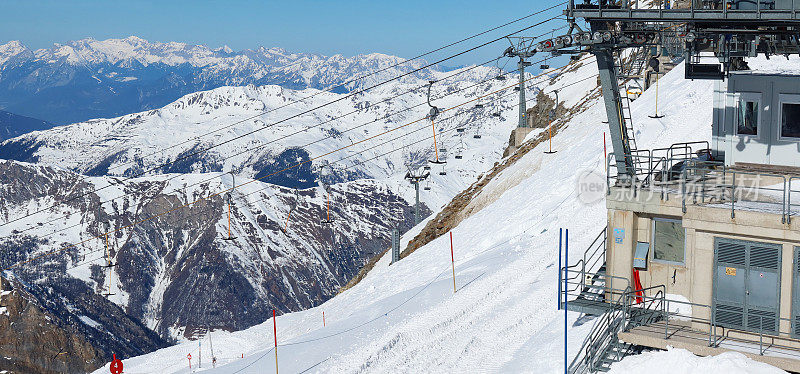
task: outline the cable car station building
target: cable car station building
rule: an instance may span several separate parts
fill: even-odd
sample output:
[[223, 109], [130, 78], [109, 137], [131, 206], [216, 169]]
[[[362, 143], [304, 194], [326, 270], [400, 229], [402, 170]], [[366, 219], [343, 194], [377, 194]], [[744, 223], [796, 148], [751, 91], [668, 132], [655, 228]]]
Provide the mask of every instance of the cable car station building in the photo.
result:
[[[560, 54], [589, 52], [596, 55], [614, 152], [608, 157], [607, 196], [608, 225], [584, 252], [581, 260], [563, 267], [559, 276], [559, 305], [565, 309], [595, 316], [594, 327], [568, 369], [574, 373], [606, 371], [612, 363], [643, 349], [685, 348], [699, 355], [713, 355], [732, 350], [789, 371], [800, 372], [800, 74], [750, 71], [745, 58], [765, 54], [800, 54], [800, 1], [725, 1], [657, 2], [653, 7], [639, 8], [636, 2], [571, 1], [565, 13], [572, 26], [569, 35], [540, 43], [536, 51]], [[712, 136], [711, 141], [671, 144], [652, 150], [637, 150], [623, 86], [642, 64], [638, 59], [664, 58], [668, 51], [684, 61], [686, 79], [715, 79]], [[700, 58], [700, 53], [717, 57], [712, 63]], [[622, 52], [632, 57], [618, 65]]]

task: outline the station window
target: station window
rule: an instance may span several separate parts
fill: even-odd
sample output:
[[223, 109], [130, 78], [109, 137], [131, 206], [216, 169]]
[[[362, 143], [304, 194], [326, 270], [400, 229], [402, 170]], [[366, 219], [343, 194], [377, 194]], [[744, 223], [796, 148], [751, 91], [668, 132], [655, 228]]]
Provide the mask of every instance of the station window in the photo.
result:
[[679, 220], [659, 218], [653, 218], [653, 259], [659, 261], [684, 264], [685, 240], [685, 230], [682, 226], [682, 222]]
[[737, 134], [742, 135], [758, 135], [759, 112], [760, 104], [758, 100], [743, 95], [739, 101], [738, 107], [737, 130]]
[[781, 106], [781, 137], [788, 138], [800, 138], [800, 103], [790, 103], [784, 102]]

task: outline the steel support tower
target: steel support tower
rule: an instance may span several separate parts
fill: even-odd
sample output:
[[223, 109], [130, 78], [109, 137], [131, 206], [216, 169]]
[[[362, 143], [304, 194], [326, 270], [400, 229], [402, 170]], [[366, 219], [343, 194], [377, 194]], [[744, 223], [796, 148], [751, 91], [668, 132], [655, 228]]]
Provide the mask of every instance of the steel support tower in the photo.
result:
[[526, 61], [527, 58], [531, 57], [536, 53], [534, 43], [534, 38], [530, 37], [507, 37], [511, 45], [504, 51], [503, 55], [507, 57], [519, 57], [518, 65], [519, 81], [518, 85], [519, 95], [519, 102], [518, 127], [528, 127], [526, 115], [527, 110], [526, 105], [525, 89], [526, 85], [525, 72], [525, 67], [531, 66], [531, 63]]
[[[617, 171], [621, 181], [635, 181], [636, 173], [632, 158], [633, 149], [626, 125], [618, 82], [618, 67], [613, 55], [628, 48], [657, 47], [670, 43], [669, 50], [681, 49], [685, 60], [685, 75], [687, 79], [725, 79], [730, 71], [748, 69], [744, 58], [757, 56], [760, 52], [766, 56], [800, 54], [800, 0], [692, 0], [678, 8], [671, 8], [669, 1], [656, 0], [653, 4], [639, 8], [639, 1], [622, 0], [618, 1], [598, 0], [570, 0], [564, 12], [570, 27], [566, 35], [538, 42], [525, 56], [546, 52], [554, 55], [592, 53], [596, 59]], [[716, 57], [719, 63], [709, 63], [700, 59], [701, 52], [706, 57]], [[506, 51], [517, 51], [513, 47]]]

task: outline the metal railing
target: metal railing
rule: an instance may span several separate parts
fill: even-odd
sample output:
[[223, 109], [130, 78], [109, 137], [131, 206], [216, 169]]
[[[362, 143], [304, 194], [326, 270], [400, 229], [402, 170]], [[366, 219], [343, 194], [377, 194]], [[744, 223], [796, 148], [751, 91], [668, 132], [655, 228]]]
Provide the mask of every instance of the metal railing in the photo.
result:
[[800, 4], [792, 0], [789, 7], [785, 7], [785, 2], [778, 2], [774, 0], [695, 0], [689, 1], [688, 7], [675, 8], [671, 6], [671, 1], [667, 0], [650, 1], [644, 0], [602, 0], [584, 1], [576, 5], [574, 0], [570, 0], [567, 7], [566, 15], [575, 18], [575, 10], [582, 11], [595, 11], [601, 14], [605, 11], [615, 11], [626, 10], [630, 11], [641, 10], [659, 14], [680, 13], [690, 13], [692, 19], [695, 14], [719, 14], [719, 18], [727, 18], [732, 15], [753, 13], [760, 19], [762, 14], [771, 14], [790, 13], [794, 19], [796, 9]]
[[682, 175], [682, 207], [684, 214], [686, 210], [687, 200], [691, 198], [690, 204], [722, 204], [730, 206], [731, 218], [735, 218], [736, 207], [748, 207], [753, 210], [780, 212], [782, 223], [786, 223], [787, 205], [787, 179], [784, 175], [724, 169], [721, 171], [702, 166], [690, 166], [684, 169], [684, 175]]
[[[617, 333], [638, 325], [656, 321], [664, 317], [664, 286], [658, 286], [632, 291], [629, 278], [605, 274], [606, 257], [607, 229], [605, 226], [584, 252], [582, 258], [575, 263], [561, 268], [559, 278], [559, 307], [563, 308], [566, 300], [567, 305], [575, 305], [582, 302], [584, 306], [597, 306], [603, 315], [595, 321], [591, 331], [584, 340], [578, 354], [569, 365], [569, 373], [594, 372], [610, 362], [617, 362], [630, 353], [633, 347], [618, 340]], [[647, 293], [655, 293], [648, 300], [636, 298]]]
[[584, 252], [583, 257], [574, 264], [564, 266], [560, 270], [559, 308], [563, 308], [564, 302], [569, 297], [573, 297], [573, 300], [580, 299], [590, 302], [605, 303], [626, 292], [630, 287], [630, 282], [626, 277], [611, 276], [602, 271], [605, 267], [606, 257], [607, 227], [604, 227]]
[[623, 173], [618, 172], [614, 154], [608, 155], [607, 172], [607, 192], [610, 196], [613, 187], [623, 187], [618, 193], [630, 196], [621, 195], [614, 198], [623, 200], [638, 197], [642, 190], [652, 194], [659, 194], [661, 200], [669, 200], [670, 194], [681, 196], [681, 208], [685, 214], [688, 205], [701, 205], [726, 207], [730, 210], [732, 220], [738, 210], [770, 212], [780, 215], [781, 223], [791, 223], [792, 215], [800, 214], [800, 176], [788, 176], [780, 174], [729, 169], [720, 161], [710, 160], [697, 156], [697, 151], [708, 144], [707, 142], [678, 143], [668, 148], [649, 150], [641, 150], [628, 155], [630, 167]]
[[614, 345], [617, 341], [617, 334], [625, 326], [626, 320], [625, 316], [624, 299], [627, 294], [627, 292], [620, 294], [617, 300], [612, 303], [613, 308], [598, 319], [584, 340], [577, 354], [568, 367], [568, 372], [572, 374], [580, 374], [590, 372], [596, 372], [598, 365], [614, 347]]
[[[634, 351], [634, 347], [630, 344], [622, 342], [618, 339], [619, 332], [626, 331], [634, 327], [659, 321], [666, 317], [665, 302], [665, 287], [660, 285], [632, 291], [629, 286], [611, 302], [609, 311], [601, 316], [595, 323], [583, 342], [577, 354], [568, 367], [568, 372], [573, 374], [580, 373], [595, 372], [613, 362], [617, 362]], [[649, 293], [656, 292], [645, 300], [642, 296]]]
[[[720, 324], [715, 321], [714, 307], [710, 305], [664, 298], [657, 295], [651, 296], [644, 295], [644, 299], [651, 299], [655, 301], [664, 303], [664, 340], [669, 340], [685, 330], [676, 327], [675, 331], [670, 331], [670, 320], [678, 320], [707, 327], [709, 331], [692, 330], [697, 336], [706, 335], [706, 344], [711, 347], [718, 347], [726, 342], [725, 349], [745, 351], [758, 345], [758, 355], [764, 355], [770, 348], [781, 349], [780, 354], [800, 360], [800, 340], [791, 337], [781, 336], [780, 328], [782, 322], [787, 322], [792, 332], [796, 330], [796, 322], [791, 318], [785, 318], [778, 316], [768, 316], [758, 315], [758, 328], [748, 326], [740, 328], [731, 327], [730, 325]], [[674, 311], [669, 307], [676, 304], [688, 306], [692, 308], [689, 314]], [[694, 308], [700, 308], [709, 310], [710, 318], [699, 317]], [[765, 329], [765, 322], [769, 325]], [[682, 338], [689, 338], [685, 334]]]
[[[800, 188], [800, 183], [796, 183], [800, 181], [800, 177], [789, 177], [787, 191], [786, 217], [787, 223], [791, 223], [791, 219], [792, 215], [800, 213], [800, 203], [792, 203], [793, 200], [800, 202], [800, 189], [795, 189], [795, 187]], [[796, 210], [792, 209], [794, 208], [799, 208]]]

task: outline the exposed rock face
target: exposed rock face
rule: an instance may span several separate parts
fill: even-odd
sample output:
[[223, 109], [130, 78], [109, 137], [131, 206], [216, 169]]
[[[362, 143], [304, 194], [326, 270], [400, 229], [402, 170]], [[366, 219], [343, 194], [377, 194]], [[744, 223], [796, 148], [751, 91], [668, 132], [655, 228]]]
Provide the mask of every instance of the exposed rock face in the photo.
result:
[[101, 366], [115, 354], [121, 358], [139, 355], [166, 346], [166, 342], [135, 319], [126, 315], [122, 309], [105, 299], [92, 293], [80, 281], [65, 278], [46, 287], [7, 280], [0, 277], [0, 368], [18, 373], [82, 373], [94, 370]]
[[[397, 226], [404, 232], [413, 224], [413, 208], [382, 184], [368, 179], [329, 186], [327, 192], [319, 187], [298, 190], [237, 178], [237, 188], [231, 194], [230, 216], [232, 240], [228, 240], [228, 203], [222, 192], [231, 187], [230, 176], [215, 174], [162, 176], [121, 181], [108, 177], [89, 178], [48, 167], [7, 161], [0, 164], [0, 265], [22, 283], [26, 291], [39, 287], [76, 308], [76, 314], [88, 315], [103, 328], [116, 321], [87, 314], [93, 308], [117, 308], [122, 316], [156, 331], [164, 340], [181, 335], [189, 337], [207, 329], [239, 330], [264, 321], [274, 308], [284, 313], [312, 307], [332, 297], [366, 262], [388, 246], [390, 229]], [[114, 268], [104, 268], [105, 232], [109, 232], [108, 249]], [[147, 351], [164, 342], [154, 335], [151, 343], [126, 349]], [[114, 344], [95, 345], [96, 339], [89, 344], [97, 351], [107, 352]], [[100, 196], [93, 190], [113, 182], [113, 188]], [[43, 209], [40, 213], [23, 220], [13, 220]], [[327, 216], [329, 198], [331, 223], [322, 222]], [[124, 194], [128, 195], [109, 203], [104, 200]], [[111, 284], [109, 300], [98, 295], [107, 292]]]

